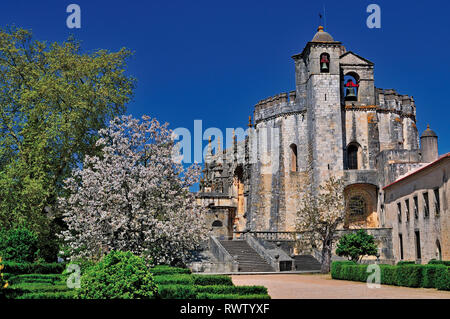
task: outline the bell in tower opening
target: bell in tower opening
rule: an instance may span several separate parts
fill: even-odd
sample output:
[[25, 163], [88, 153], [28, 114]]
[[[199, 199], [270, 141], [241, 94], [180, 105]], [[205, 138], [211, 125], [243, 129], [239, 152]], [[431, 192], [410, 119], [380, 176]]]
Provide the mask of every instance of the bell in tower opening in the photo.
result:
[[322, 53], [320, 57], [320, 72], [323, 73], [329, 73], [329, 63], [330, 65], [329, 59], [329, 55], [326, 53]]
[[356, 83], [352, 80], [354, 79], [348, 79], [345, 85], [345, 100], [348, 101], [357, 101], [357, 89], [359, 86], [360, 85]]

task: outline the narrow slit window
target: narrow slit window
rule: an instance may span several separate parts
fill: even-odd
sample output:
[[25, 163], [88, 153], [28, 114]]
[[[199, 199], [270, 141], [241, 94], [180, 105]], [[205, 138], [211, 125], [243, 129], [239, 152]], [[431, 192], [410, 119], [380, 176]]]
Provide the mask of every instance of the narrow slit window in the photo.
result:
[[440, 214], [440, 204], [439, 189], [437, 188], [435, 189], [434, 190], [434, 197], [435, 203], [434, 201], [435, 209], [435, 214], [438, 215]]
[[291, 152], [291, 171], [293, 172], [297, 172], [298, 170], [298, 163], [297, 148], [296, 144], [291, 144], [290, 148]]

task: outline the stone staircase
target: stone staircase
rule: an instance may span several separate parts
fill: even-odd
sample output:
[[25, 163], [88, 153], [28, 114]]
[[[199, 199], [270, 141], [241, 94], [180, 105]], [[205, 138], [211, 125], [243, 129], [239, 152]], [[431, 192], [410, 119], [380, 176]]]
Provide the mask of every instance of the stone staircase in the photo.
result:
[[244, 240], [221, 240], [220, 243], [227, 251], [231, 256], [237, 256], [237, 260], [239, 267], [239, 272], [274, 272], [274, 269]]
[[298, 271], [316, 271], [321, 270], [321, 264], [311, 255], [299, 255], [292, 257], [295, 261], [295, 270]]

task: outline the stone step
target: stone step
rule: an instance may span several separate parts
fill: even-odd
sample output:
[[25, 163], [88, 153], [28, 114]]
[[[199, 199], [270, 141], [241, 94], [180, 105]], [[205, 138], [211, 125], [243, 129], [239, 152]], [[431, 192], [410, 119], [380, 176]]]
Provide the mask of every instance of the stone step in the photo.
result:
[[293, 258], [295, 262], [295, 270], [307, 271], [310, 270], [320, 270], [321, 266], [320, 262], [311, 255], [298, 255], [293, 257]]
[[228, 252], [232, 256], [237, 256], [237, 260], [239, 267], [239, 271], [244, 272], [270, 272], [274, 271], [272, 267], [245, 241], [239, 240], [235, 240], [233, 241], [219, 241], [222, 245]]

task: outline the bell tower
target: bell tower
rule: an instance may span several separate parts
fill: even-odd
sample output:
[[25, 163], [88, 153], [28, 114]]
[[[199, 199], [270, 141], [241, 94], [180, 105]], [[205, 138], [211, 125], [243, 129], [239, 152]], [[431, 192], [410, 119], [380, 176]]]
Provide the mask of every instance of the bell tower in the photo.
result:
[[341, 98], [340, 57], [345, 50], [340, 42], [334, 40], [332, 36], [320, 26], [316, 34], [300, 54], [293, 56], [296, 67], [296, 93], [307, 112], [308, 144], [312, 149], [314, 180], [317, 185], [329, 177], [330, 173], [343, 170], [343, 144]]

